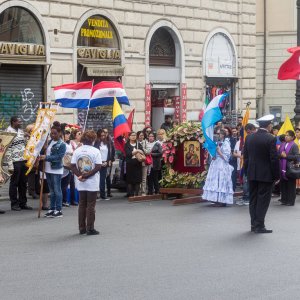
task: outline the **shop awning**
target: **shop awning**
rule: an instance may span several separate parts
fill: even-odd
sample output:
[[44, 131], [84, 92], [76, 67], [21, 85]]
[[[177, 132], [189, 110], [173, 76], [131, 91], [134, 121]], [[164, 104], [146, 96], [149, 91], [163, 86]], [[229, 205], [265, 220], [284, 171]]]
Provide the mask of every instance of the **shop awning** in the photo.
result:
[[93, 77], [105, 77], [114, 76], [112, 77], [124, 76], [124, 67], [112, 65], [104, 65], [88, 63], [83, 63], [79, 62], [85, 69], [86, 67], [87, 74], [88, 76]]
[[0, 59], [0, 65], [3, 64], [8, 64], [25, 65], [40, 65], [51, 66], [51, 64], [44, 61], [26, 60], [10, 60]]

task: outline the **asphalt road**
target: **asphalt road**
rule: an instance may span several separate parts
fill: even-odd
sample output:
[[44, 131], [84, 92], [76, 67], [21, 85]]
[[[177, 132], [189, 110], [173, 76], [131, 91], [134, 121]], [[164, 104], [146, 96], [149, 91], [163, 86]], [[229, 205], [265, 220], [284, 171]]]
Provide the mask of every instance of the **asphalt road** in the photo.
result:
[[[248, 207], [212, 208], [207, 203], [173, 207], [170, 201], [158, 201], [130, 204], [124, 199], [97, 202], [96, 228], [102, 232], [100, 236], [79, 236], [77, 229], [77, 207], [64, 209], [64, 219], [37, 219], [37, 211], [8, 212], [0, 217], [0, 300], [18, 299], [83, 299], [143, 300], [150, 299], [174, 300], [188, 299], [300, 299], [300, 201], [293, 207], [282, 207], [273, 199], [267, 218], [267, 226], [275, 231], [271, 235], [259, 235], [249, 232]], [[0, 202], [0, 208], [9, 210], [9, 202]], [[36, 207], [36, 202], [29, 201]]]

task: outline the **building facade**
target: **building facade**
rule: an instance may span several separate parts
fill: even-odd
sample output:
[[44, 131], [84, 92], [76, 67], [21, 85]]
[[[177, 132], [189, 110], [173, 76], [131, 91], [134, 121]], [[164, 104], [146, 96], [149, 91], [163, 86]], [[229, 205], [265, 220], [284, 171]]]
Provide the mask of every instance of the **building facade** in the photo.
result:
[[292, 80], [281, 81], [277, 79], [278, 72], [279, 68], [284, 61], [291, 56], [287, 51], [288, 48], [297, 46], [297, 21], [296, 0], [263, 0], [257, 2], [257, 111], [259, 115], [266, 113], [274, 114], [276, 122], [284, 121], [286, 114], [292, 118], [294, 117], [296, 82]]
[[[126, 113], [135, 108], [135, 130], [140, 129], [149, 124], [157, 130], [167, 114], [180, 121], [189, 120], [198, 120], [200, 111], [205, 100], [211, 100], [213, 96], [224, 92], [228, 93], [226, 105], [223, 110], [230, 122], [234, 122], [237, 112], [245, 108], [246, 104], [249, 100], [255, 117], [256, 96], [256, 0], [250, 0], [152, 0], [102, 0], [26, 1], [13, 0], [0, 2], [0, 110], [1, 128], [6, 128], [10, 115], [18, 115], [27, 123], [34, 122], [39, 101], [53, 101], [53, 87], [67, 83], [94, 80], [95, 84], [101, 81], [122, 81], [130, 100], [131, 107], [122, 107]], [[89, 111], [88, 127], [99, 128], [103, 126], [111, 127], [111, 107], [102, 107]], [[83, 124], [87, 111], [61, 108], [58, 115], [60, 121]]]

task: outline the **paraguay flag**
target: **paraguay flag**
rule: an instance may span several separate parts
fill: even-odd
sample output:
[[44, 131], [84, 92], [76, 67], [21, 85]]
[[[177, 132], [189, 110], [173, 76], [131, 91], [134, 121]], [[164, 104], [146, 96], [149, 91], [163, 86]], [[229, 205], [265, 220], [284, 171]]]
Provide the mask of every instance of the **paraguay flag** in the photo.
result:
[[88, 82], [83, 82], [67, 84], [62, 85], [54, 88], [55, 101], [56, 103], [60, 103], [62, 107], [71, 108], [88, 108], [88, 106], [90, 99], [92, 91], [93, 83], [92, 81], [86, 81]]
[[223, 102], [224, 100], [228, 95], [229, 94], [225, 93], [224, 94], [216, 96], [217, 97], [213, 98], [206, 108], [202, 120], [202, 124], [203, 134], [205, 138], [205, 141], [204, 146], [213, 158], [216, 154], [216, 151], [217, 147], [216, 143], [213, 140], [214, 128], [214, 124], [221, 120], [222, 118], [222, 114], [220, 109], [219, 104]]
[[113, 122], [113, 129], [114, 137], [115, 139], [131, 131], [126, 118], [122, 111], [122, 110], [118, 101], [116, 97], [114, 97], [113, 108], [113, 116], [112, 114]]
[[91, 109], [93, 107], [109, 105], [113, 105], [115, 97], [120, 104], [130, 105], [127, 95], [124, 89], [122, 84], [120, 82], [106, 81], [102, 81], [94, 86], [93, 89], [90, 104]]

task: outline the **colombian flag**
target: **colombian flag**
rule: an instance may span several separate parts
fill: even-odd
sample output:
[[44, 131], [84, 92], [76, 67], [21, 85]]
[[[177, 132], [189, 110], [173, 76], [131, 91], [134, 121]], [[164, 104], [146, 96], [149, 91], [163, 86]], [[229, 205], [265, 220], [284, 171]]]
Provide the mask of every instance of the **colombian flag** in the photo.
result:
[[114, 137], [115, 139], [131, 131], [128, 124], [127, 120], [124, 114], [123, 113], [119, 103], [115, 96], [114, 98], [113, 109], [113, 127]]

